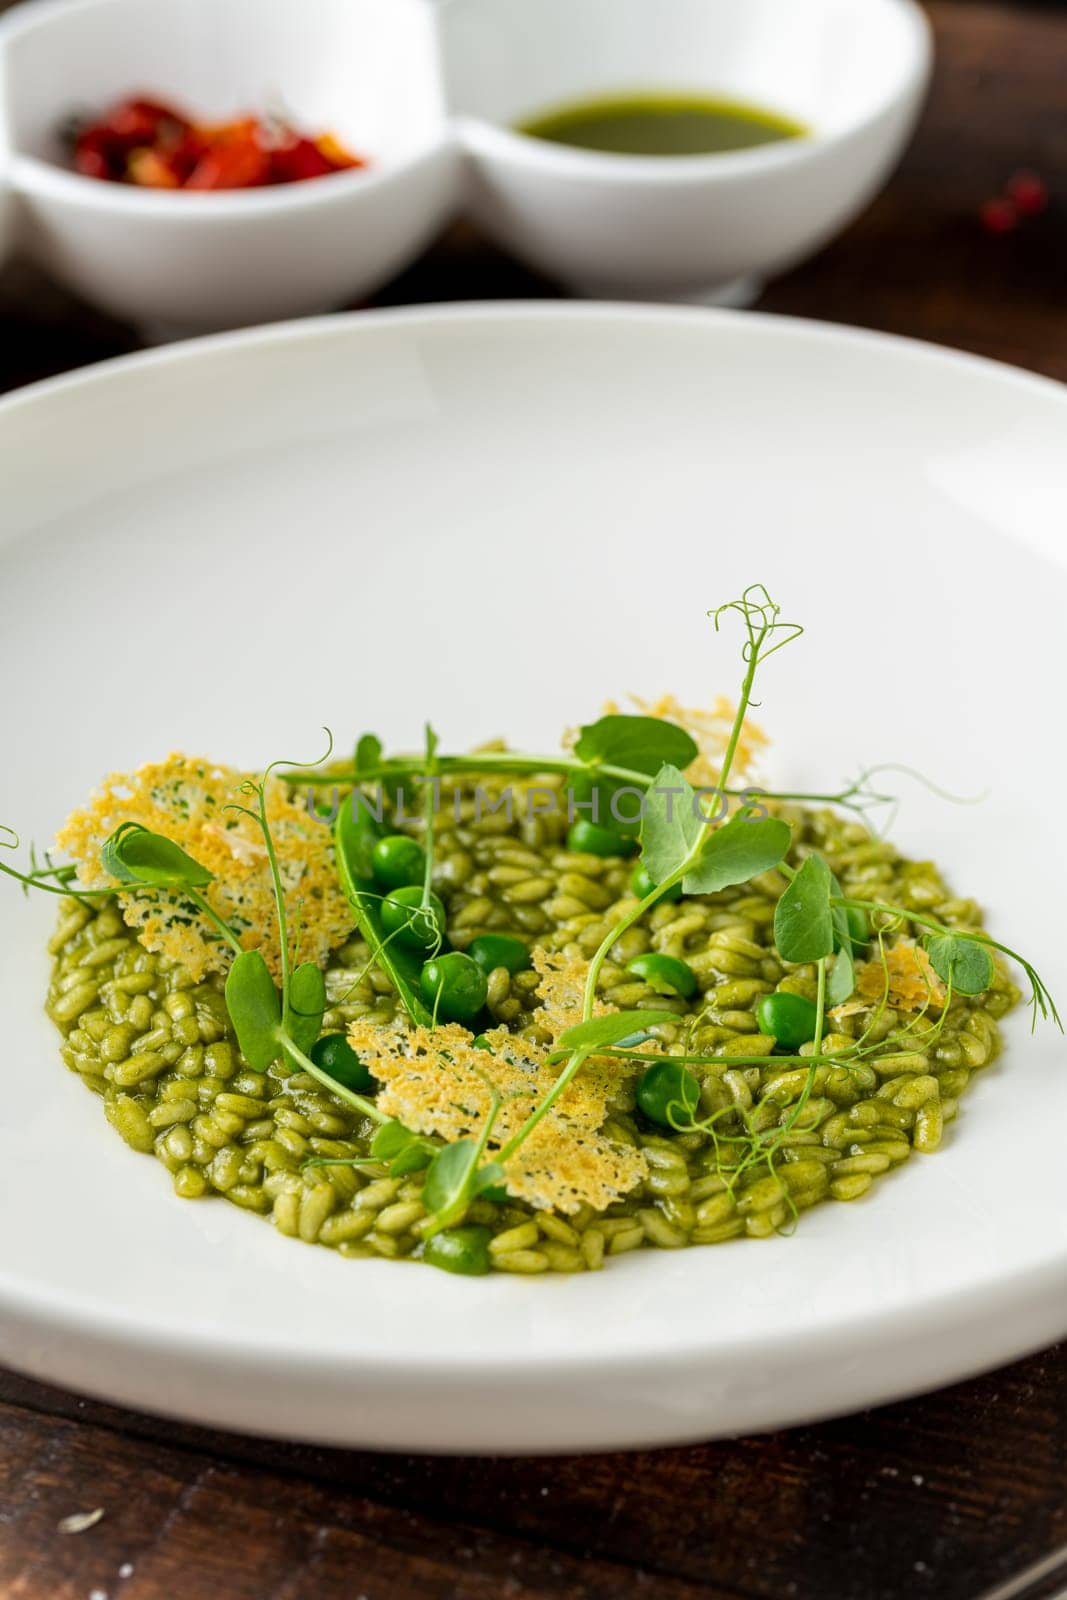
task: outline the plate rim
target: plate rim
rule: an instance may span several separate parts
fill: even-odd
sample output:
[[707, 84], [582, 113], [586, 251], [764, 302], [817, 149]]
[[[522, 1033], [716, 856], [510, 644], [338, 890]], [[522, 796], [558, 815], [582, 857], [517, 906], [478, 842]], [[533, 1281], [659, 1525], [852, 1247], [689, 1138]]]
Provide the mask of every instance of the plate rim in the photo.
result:
[[[893, 353], [918, 362], [973, 373], [1067, 405], [1067, 384], [979, 355], [878, 331], [772, 314], [680, 307], [533, 300], [465, 302], [338, 313], [197, 338], [175, 345], [135, 352], [22, 387], [0, 399], [0, 450], [6, 419], [25, 409], [145, 371], [193, 363], [233, 351], [318, 343], [365, 328], [563, 324], [750, 329], [808, 343], [829, 343]], [[886, 1316], [873, 1308], [837, 1314], [834, 1337], [848, 1346], [900, 1340], [911, 1352], [908, 1378], [889, 1382], [872, 1372], [869, 1391], [882, 1396], [911, 1393], [957, 1377], [984, 1370], [1011, 1356], [976, 1357], [970, 1362], [948, 1355], [934, 1342], [923, 1360], [924, 1334], [958, 1331], [976, 1316], [988, 1315], [987, 1342], [1005, 1349], [1033, 1348], [1010, 1329], [1027, 1310], [1042, 1305], [1049, 1324], [1051, 1294], [1067, 1256], [1067, 1247], [1056, 1256], [1017, 1265], [1006, 1278], [928, 1296], [918, 1305], [900, 1305]], [[0, 1262], [0, 1308], [7, 1317], [59, 1333], [105, 1342], [131, 1356], [185, 1356], [199, 1363], [212, 1354], [225, 1363], [292, 1372], [308, 1356], [284, 1339], [249, 1342], [226, 1328], [184, 1327], [176, 1334], [146, 1313], [115, 1310], [78, 1292], [11, 1279]], [[360, 1371], [396, 1382], [444, 1383], [482, 1373], [494, 1381], [517, 1374], [514, 1355], [472, 1347], [468, 1349], [410, 1357], [382, 1347], [371, 1361], [364, 1352], [357, 1357]], [[528, 1375], [529, 1381], [573, 1380], [605, 1372], [616, 1375], [632, 1370], [638, 1358], [632, 1350], [580, 1349], [553, 1354]], [[680, 1364], [700, 1365], [713, 1354], [706, 1337], [694, 1333], [671, 1351]], [[709, 1437], [714, 1428], [696, 1414], [688, 1424], [663, 1425], [658, 1440]], [[794, 1333], [793, 1349], [810, 1362], [827, 1335], [821, 1326]], [[756, 1359], [781, 1349], [780, 1338], [759, 1332], [744, 1346]], [[337, 1352], [315, 1352], [324, 1376], [344, 1372], [344, 1360]], [[809, 1411], [795, 1404], [792, 1420], [837, 1414], [822, 1404]], [[46, 1374], [63, 1381], [64, 1360], [53, 1359]], [[383, 1278], [392, 1263], [365, 1263]], [[6, 1348], [4, 1359], [19, 1368], [19, 1353]], [[1060, 1331], [1067, 1334], [1067, 1304], [1063, 1306]], [[739, 1350], [741, 1341], [732, 1339], [722, 1352]], [[21, 1370], [41, 1370], [27, 1359]], [[187, 1406], [170, 1414], [190, 1415]], [[303, 1375], [292, 1386], [298, 1396]]]
[[326, 339], [362, 326], [379, 326], [503, 321], [608, 322], [615, 320], [633, 324], [753, 327], [802, 340], [827, 340], [893, 351], [923, 362], [985, 372], [987, 377], [1033, 389], [1067, 402], [1067, 382], [988, 356], [910, 336], [821, 319], [750, 310], [603, 300], [518, 299], [514, 300], [476, 300], [345, 310], [307, 318], [296, 318], [200, 336], [117, 355], [20, 386], [0, 397], [0, 426], [9, 414], [59, 395], [102, 384], [132, 372], [193, 363], [203, 356], [252, 348]]

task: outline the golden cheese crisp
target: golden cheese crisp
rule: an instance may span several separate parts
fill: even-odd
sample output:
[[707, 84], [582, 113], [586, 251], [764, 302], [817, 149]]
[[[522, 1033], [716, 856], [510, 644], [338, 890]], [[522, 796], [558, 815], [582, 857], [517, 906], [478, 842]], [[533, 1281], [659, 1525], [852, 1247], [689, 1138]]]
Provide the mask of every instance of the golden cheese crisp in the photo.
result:
[[[280, 950], [267, 848], [256, 820], [237, 808], [255, 804], [245, 785], [257, 781], [234, 768], [174, 752], [164, 761], [107, 777], [84, 808], [73, 813], [56, 837], [56, 846], [75, 860], [83, 887], [97, 888], [111, 881], [99, 862], [105, 840], [122, 822], [133, 821], [172, 839], [216, 876], [203, 894], [216, 913], [234, 929], [246, 949], [260, 948], [276, 977], [280, 968]], [[355, 920], [334, 868], [330, 828], [310, 816], [279, 779], [269, 778], [266, 785], [266, 815], [276, 849], [290, 927], [293, 960], [324, 964], [327, 954], [350, 935]], [[232, 953], [204, 913], [177, 892], [147, 891], [125, 892], [118, 898], [124, 917], [146, 948], [180, 962], [197, 982], [208, 972], [227, 970]]]
[[[537, 1022], [549, 1030], [555, 1040], [566, 1030], [583, 1022], [585, 989], [589, 968], [587, 961], [576, 955], [535, 948], [530, 958], [540, 980], [536, 992], [544, 1008], [537, 1014]], [[613, 1008], [596, 998], [591, 1011], [595, 1017], [604, 1014]]]
[[[498, 1094], [501, 1104], [487, 1150], [488, 1160], [499, 1152], [556, 1082], [561, 1066], [547, 1063], [551, 1049], [497, 1028], [484, 1035], [490, 1049], [475, 1048], [470, 1032], [456, 1024], [421, 1029], [398, 1017], [389, 1027], [359, 1020], [349, 1029], [350, 1044], [381, 1084], [377, 1105], [414, 1132], [437, 1135], [448, 1140], [478, 1136]], [[639, 1149], [609, 1140], [601, 1130], [620, 1081], [618, 1065], [609, 1057], [590, 1059], [505, 1167], [508, 1193], [536, 1207], [574, 1214], [584, 1203], [600, 1211], [631, 1190], [647, 1173], [647, 1163]], [[539, 1025], [549, 1031], [554, 1041], [581, 1017], [581, 993], [585, 975], [584, 964], [538, 951], [533, 959], [541, 975]]]
[[881, 1002], [884, 997], [890, 1006], [904, 1010], [919, 1010], [927, 1006], [940, 1010], [944, 1004], [947, 991], [943, 982], [934, 970], [925, 949], [908, 941], [902, 941], [884, 951], [884, 965], [880, 958], [864, 963], [857, 969], [856, 995], [868, 1004]]

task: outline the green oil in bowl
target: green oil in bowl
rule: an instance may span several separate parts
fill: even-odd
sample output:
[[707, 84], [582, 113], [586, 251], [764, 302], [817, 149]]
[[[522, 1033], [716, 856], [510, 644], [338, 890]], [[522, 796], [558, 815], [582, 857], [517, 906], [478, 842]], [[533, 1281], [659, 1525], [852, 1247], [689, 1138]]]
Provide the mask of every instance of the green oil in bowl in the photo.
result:
[[528, 136], [576, 148], [610, 154], [664, 157], [700, 155], [736, 151], [806, 136], [808, 130], [798, 122], [763, 108], [697, 94], [644, 92], [585, 99], [557, 107], [517, 123], [516, 131]]

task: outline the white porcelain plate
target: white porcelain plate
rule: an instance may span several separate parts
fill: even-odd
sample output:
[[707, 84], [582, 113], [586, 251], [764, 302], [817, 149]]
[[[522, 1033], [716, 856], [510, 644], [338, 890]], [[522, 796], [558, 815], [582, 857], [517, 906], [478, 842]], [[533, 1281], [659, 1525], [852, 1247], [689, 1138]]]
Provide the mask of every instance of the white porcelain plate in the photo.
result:
[[[766, 667], [759, 715], [774, 741], [767, 774], [784, 787], [826, 787], [873, 761], [907, 761], [956, 791], [990, 790], [984, 804], [959, 809], [908, 785], [897, 837], [987, 905], [995, 932], [1026, 950], [1067, 999], [1065, 767], [1058, 701], [1066, 670], [1067, 401], [1054, 385], [921, 346], [797, 322], [701, 312], [515, 307], [357, 315], [179, 346], [37, 387], [1, 406], [0, 816], [41, 843], [100, 775], [183, 747], [248, 765], [316, 754], [327, 723], [342, 743], [368, 726], [402, 747], [429, 717], [452, 746], [499, 733], [537, 748], [617, 694], [672, 689], [691, 704], [737, 684], [738, 638], [713, 633], [704, 611], [761, 579], [808, 633]], [[28, 1372], [138, 1407], [225, 1426], [354, 1445], [453, 1451], [527, 1451], [642, 1445], [780, 1426], [943, 1384], [1067, 1333], [1067, 1212], [1062, 1179], [1067, 1067], [1061, 1036], [1013, 1016], [1002, 1061], [979, 1076], [941, 1153], [913, 1159], [859, 1203], [818, 1207], [790, 1238], [617, 1258], [602, 1274], [529, 1280], [456, 1278], [423, 1267], [352, 1261], [284, 1239], [261, 1220], [220, 1202], [178, 1202], [162, 1167], [123, 1146], [92, 1096], [64, 1068], [41, 1008], [52, 905], [1, 887], [0, 1358]]]

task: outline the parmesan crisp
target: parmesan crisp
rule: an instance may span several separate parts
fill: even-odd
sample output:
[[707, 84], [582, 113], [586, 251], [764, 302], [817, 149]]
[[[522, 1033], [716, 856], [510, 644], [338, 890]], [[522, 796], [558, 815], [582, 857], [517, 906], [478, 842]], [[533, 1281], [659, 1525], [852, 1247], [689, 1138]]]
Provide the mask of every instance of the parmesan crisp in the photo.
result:
[[[586, 966], [583, 962], [538, 950], [532, 958], [541, 979], [538, 992], [544, 1003], [537, 1024], [549, 1032], [553, 1042], [546, 1046], [512, 1035], [503, 1026], [484, 1034], [490, 1049], [475, 1048], [471, 1033], [456, 1024], [417, 1029], [399, 1017], [388, 1027], [360, 1021], [350, 1027], [348, 1040], [382, 1086], [377, 1105], [413, 1132], [453, 1139], [477, 1138], [491, 1110], [494, 1092], [503, 1100], [486, 1152], [491, 1161], [555, 1084], [563, 1063], [552, 1066], [547, 1060], [565, 1029], [580, 1021]], [[504, 1168], [509, 1193], [535, 1207], [573, 1214], [584, 1204], [600, 1211], [627, 1193], [648, 1174], [645, 1158], [637, 1148], [611, 1140], [600, 1132], [619, 1084], [619, 1065], [609, 1057], [590, 1058]]]
[[881, 1002], [885, 996], [889, 1005], [902, 1010], [915, 1011], [928, 1006], [938, 1010], [943, 1008], [947, 992], [943, 982], [934, 970], [925, 949], [909, 941], [903, 941], [885, 950], [885, 967], [880, 959], [864, 963], [858, 968], [856, 993], [867, 1004]]
[[[74, 812], [56, 837], [56, 845], [76, 862], [81, 886], [97, 889], [113, 881], [100, 865], [105, 840], [123, 822], [133, 821], [170, 838], [216, 877], [202, 892], [216, 913], [235, 930], [245, 949], [260, 949], [275, 976], [280, 972], [280, 947], [267, 849], [257, 821], [232, 806], [254, 807], [255, 801], [243, 786], [256, 781], [244, 772], [176, 752], [160, 763], [148, 764], [129, 774], [115, 773], [106, 778], [84, 809]], [[266, 783], [266, 815], [275, 846], [289, 923], [292, 959], [323, 965], [329, 953], [353, 931], [354, 917], [334, 869], [331, 830], [291, 797], [283, 781], [271, 777]], [[207, 916], [177, 891], [125, 891], [118, 899], [124, 917], [146, 948], [179, 962], [195, 980], [228, 968], [233, 954]]]

